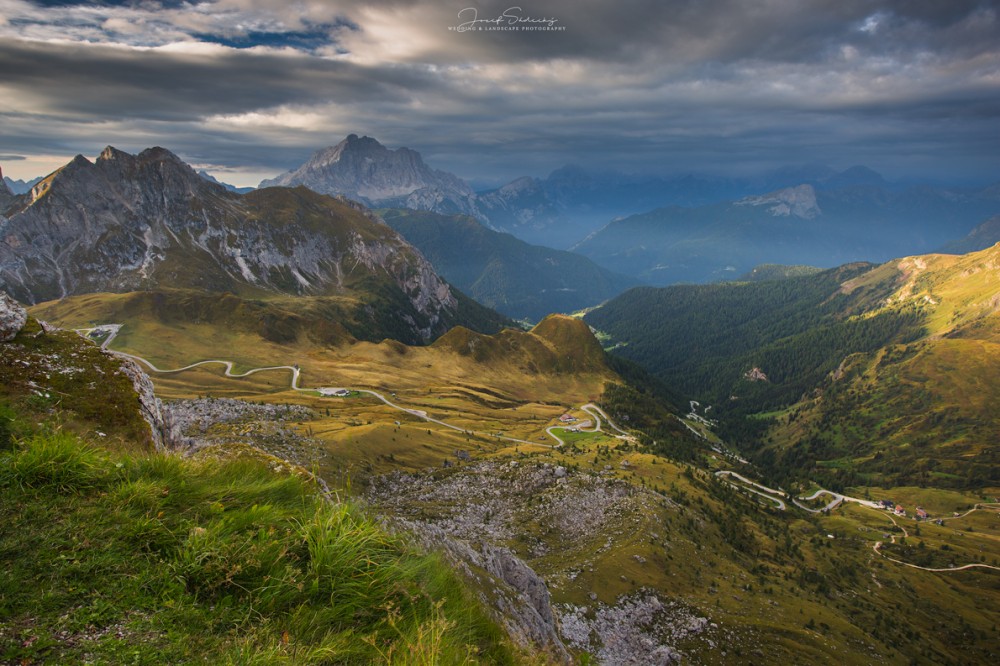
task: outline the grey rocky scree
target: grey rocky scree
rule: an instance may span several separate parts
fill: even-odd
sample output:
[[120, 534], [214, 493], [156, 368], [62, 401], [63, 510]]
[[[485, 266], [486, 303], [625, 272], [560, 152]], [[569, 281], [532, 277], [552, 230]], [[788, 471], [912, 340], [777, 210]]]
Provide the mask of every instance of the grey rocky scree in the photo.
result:
[[26, 323], [27, 319], [27, 314], [25, 309], [13, 299], [3, 291], [0, 291], [0, 342], [8, 342], [13, 339], [22, 329]]

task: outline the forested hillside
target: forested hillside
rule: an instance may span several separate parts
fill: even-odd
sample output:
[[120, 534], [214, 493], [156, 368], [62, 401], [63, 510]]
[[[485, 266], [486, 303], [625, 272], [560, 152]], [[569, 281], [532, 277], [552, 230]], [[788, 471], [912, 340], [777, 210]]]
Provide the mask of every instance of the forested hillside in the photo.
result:
[[775, 281], [633, 289], [585, 316], [586, 322], [610, 336], [617, 346], [614, 352], [641, 364], [671, 387], [714, 405], [722, 412], [754, 413], [792, 402], [807, 391], [851, 353], [876, 349], [892, 341], [910, 340], [920, 334], [920, 318], [914, 310], [885, 311], [869, 317], [850, 317], [862, 299], [878, 296], [879, 285], [850, 295], [841, 293], [840, 284], [873, 268], [868, 264], [853, 264], [814, 275]]
[[511, 235], [490, 230], [471, 217], [412, 211], [392, 210], [382, 212], [386, 222], [409, 242], [416, 246], [448, 281], [483, 304], [511, 317], [539, 320], [548, 314], [556, 312], [567, 313], [598, 304], [639, 283], [639, 281], [604, 269], [585, 257], [573, 253], [530, 244]]
[[1000, 358], [998, 247], [962, 256], [928, 255], [901, 259], [876, 267], [856, 263], [814, 275], [767, 282], [633, 289], [586, 316], [586, 321], [608, 335], [617, 353], [643, 365], [669, 385], [710, 406], [722, 439], [738, 446], [778, 483], [811, 480], [830, 488], [922, 484], [962, 488], [981, 488], [1000, 483], [995, 443], [1000, 437], [997, 363]]

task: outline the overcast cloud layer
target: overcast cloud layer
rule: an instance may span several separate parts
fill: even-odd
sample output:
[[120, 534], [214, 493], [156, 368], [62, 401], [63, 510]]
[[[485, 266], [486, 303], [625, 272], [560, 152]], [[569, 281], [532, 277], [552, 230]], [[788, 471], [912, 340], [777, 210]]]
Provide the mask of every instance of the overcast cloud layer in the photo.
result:
[[[337, 142], [350, 132], [372, 135], [390, 147], [408, 146], [422, 152], [432, 165], [481, 182], [544, 174], [566, 162], [631, 171], [745, 173], [797, 163], [866, 164], [894, 178], [1000, 180], [1000, 9], [997, 2], [950, 0], [510, 0], [476, 3], [471, 0], [385, 0], [370, 2], [259, 0], [152, 1], [87, 3], [0, 0], [0, 153], [5, 174], [20, 179], [42, 174], [78, 153], [93, 156], [107, 143], [131, 151], [161, 144], [230, 183], [250, 184], [302, 163], [314, 150]], [[481, 28], [495, 27], [501, 14], [526, 19], [514, 27], [551, 25], [557, 30], [454, 30], [474, 17]]]

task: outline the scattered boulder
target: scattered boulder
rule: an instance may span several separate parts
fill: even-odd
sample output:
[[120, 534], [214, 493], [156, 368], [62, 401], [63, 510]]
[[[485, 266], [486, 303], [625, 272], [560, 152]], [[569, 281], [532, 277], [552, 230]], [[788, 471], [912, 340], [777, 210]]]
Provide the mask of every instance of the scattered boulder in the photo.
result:
[[27, 313], [25, 309], [8, 295], [4, 292], [0, 291], [0, 342], [9, 342], [18, 334], [27, 322]]

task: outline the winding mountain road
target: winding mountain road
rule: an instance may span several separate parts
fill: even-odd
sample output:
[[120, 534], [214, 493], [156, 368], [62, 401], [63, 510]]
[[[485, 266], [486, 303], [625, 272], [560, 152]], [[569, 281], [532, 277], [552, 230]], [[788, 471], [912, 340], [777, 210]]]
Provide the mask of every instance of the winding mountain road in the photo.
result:
[[635, 441], [634, 437], [614, 424], [608, 415], [599, 407], [596, 404], [588, 403], [580, 407], [580, 410], [585, 412], [593, 418], [594, 426], [587, 429], [587, 422], [582, 423], [578, 426], [563, 426], [557, 425], [546, 427], [546, 433], [558, 442], [556, 448], [563, 446], [566, 442], [553, 431], [558, 430], [574, 430], [580, 432], [587, 433], [606, 432], [602, 430], [602, 419], [613, 430], [621, 434], [612, 436], [628, 441]]
[[[972, 563], [954, 567], [940, 568], [925, 567], [906, 562], [889, 556], [882, 552], [883, 541], [878, 541], [873, 546], [874, 552], [884, 558], [895, 563], [915, 569], [932, 572], [944, 572], [944, 573], [961, 571], [976, 568], [982, 568], [1000, 571], [1000, 567], [995, 566], [982, 563]], [[910, 536], [904, 525], [899, 525], [891, 514], [887, 516], [894, 525], [902, 530], [905, 539]], [[895, 535], [890, 534], [890, 543], [895, 544], [896, 540]], [[962, 516], [976, 510], [981, 505], [978, 505]]]
[[[721, 470], [714, 473], [717, 477], [731, 476], [754, 488], [750, 488], [729, 482], [736, 487], [760, 495], [776, 503], [781, 511], [788, 507], [782, 498], [788, 498], [798, 507], [810, 513], [820, 513], [824, 511], [831, 510], [843, 502], [849, 501], [873, 508], [878, 508], [877, 502], [848, 496], [824, 489], [816, 490], [813, 494], [808, 496], [790, 497], [785, 491], [773, 489], [753, 481], [738, 473], [730, 470]], [[813, 500], [824, 494], [829, 495], [833, 498], [828, 504], [821, 508], [814, 509], [802, 504], [799, 500], [808, 501]]]
[[[716, 477], [729, 476], [733, 477], [755, 488], [752, 488], [729, 482], [729, 484], [738, 489], [753, 493], [763, 497], [776, 503], [778, 509], [783, 511], [787, 509], [787, 505], [781, 497], [787, 497], [787, 493], [783, 491], [773, 489], [753, 481], [738, 473], [730, 470], [722, 470], [715, 472]], [[753, 489], [758, 488], [762, 490]]]
[[[302, 392], [313, 392], [319, 390], [299, 386], [301, 372], [298, 366], [283, 365], [254, 368], [242, 373], [234, 373], [234, 364], [230, 361], [219, 359], [204, 360], [174, 369], [161, 369], [145, 358], [124, 352], [109, 349], [109, 345], [114, 340], [121, 328], [122, 324], [105, 324], [94, 328], [84, 329], [77, 329], [77, 333], [86, 336], [95, 331], [107, 331], [108, 335], [101, 344], [101, 348], [118, 355], [129, 358], [145, 366], [151, 371], [158, 374], [173, 374], [211, 364], [222, 364], [225, 369], [224, 376], [237, 379], [247, 377], [258, 372], [288, 370], [291, 374], [290, 389]], [[566, 443], [552, 431], [556, 429], [567, 429], [561, 426], [549, 426], [545, 431], [559, 443], [553, 445], [507, 436], [470, 430], [430, 416], [423, 410], [407, 408], [392, 402], [382, 394], [370, 389], [351, 389], [356, 392], [372, 396], [394, 409], [446, 428], [467, 434], [521, 444], [539, 446], [556, 449], [562, 446]], [[633, 442], [633, 437], [613, 423], [606, 413], [593, 403], [588, 403], [579, 408], [594, 417], [595, 423], [594, 428], [583, 432], [602, 432], [602, 417], [608, 426], [619, 433], [616, 437]]]

